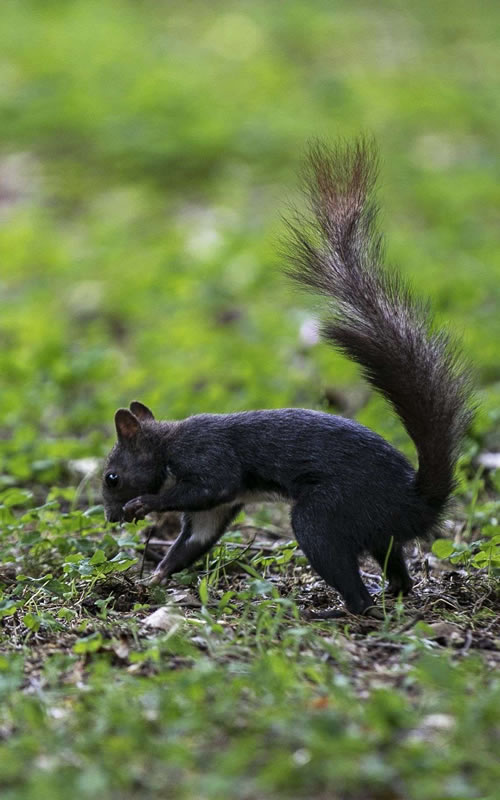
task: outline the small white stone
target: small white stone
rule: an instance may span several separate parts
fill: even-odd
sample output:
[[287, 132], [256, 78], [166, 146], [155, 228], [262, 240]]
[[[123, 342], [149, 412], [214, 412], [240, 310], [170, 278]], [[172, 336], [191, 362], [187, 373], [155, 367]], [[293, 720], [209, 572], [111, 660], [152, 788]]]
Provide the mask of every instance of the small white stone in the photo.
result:
[[320, 340], [320, 329], [318, 320], [314, 318], [307, 318], [301, 325], [299, 331], [299, 337], [302, 344], [308, 347], [311, 347], [317, 344]]
[[300, 748], [293, 753], [292, 757], [294, 762], [299, 766], [303, 766], [307, 764], [311, 759], [311, 755], [309, 751], [305, 748]]
[[429, 729], [442, 730], [449, 730], [456, 726], [455, 719], [450, 715], [442, 713], [437, 713], [426, 716], [423, 720], [423, 726]]
[[500, 468], [500, 452], [484, 452], [479, 454], [477, 458], [478, 463], [488, 469], [494, 470]]
[[83, 476], [89, 476], [93, 474], [98, 470], [100, 463], [99, 459], [92, 457], [86, 457], [78, 459], [70, 460], [69, 467], [75, 472]]
[[143, 620], [143, 624], [151, 628], [172, 632], [178, 628], [183, 619], [181, 616], [171, 611], [169, 607], [165, 606], [157, 609]]

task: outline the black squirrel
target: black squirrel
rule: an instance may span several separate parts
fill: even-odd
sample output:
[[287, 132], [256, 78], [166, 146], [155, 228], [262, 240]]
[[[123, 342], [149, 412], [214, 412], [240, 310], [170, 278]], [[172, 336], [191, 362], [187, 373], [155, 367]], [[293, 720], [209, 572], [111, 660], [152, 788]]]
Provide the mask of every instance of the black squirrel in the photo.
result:
[[301, 284], [326, 296], [331, 305], [322, 337], [360, 365], [366, 380], [390, 402], [415, 444], [418, 455], [418, 472], [404, 456], [376, 433], [352, 420], [317, 411], [295, 408], [223, 414], [199, 414], [180, 421], [157, 421], [147, 407], [137, 401], [115, 413], [117, 441], [107, 460], [103, 478], [103, 492], [107, 521], [138, 520], [150, 512], [183, 511], [182, 531], [152, 575], [153, 584], [190, 565], [211, 548], [246, 502], [281, 498], [291, 504], [291, 522], [300, 547], [317, 573], [341, 594], [350, 613], [365, 614], [374, 604], [359, 574], [358, 556], [369, 552], [386, 571], [391, 592], [407, 594], [412, 586], [402, 550], [405, 542], [430, 535], [440, 524], [454, 485], [454, 470], [460, 445], [472, 416], [470, 376], [458, 349], [445, 332], [435, 329], [427, 306], [414, 298], [399, 273], [383, 265], [382, 239], [376, 226], [377, 208], [373, 193], [378, 170], [377, 152], [372, 143], [361, 138], [352, 144], [339, 144], [331, 149], [319, 142], [310, 148], [305, 169], [307, 194], [314, 221], [295, 216], [288, 224], [290, 235], [288, 274]]

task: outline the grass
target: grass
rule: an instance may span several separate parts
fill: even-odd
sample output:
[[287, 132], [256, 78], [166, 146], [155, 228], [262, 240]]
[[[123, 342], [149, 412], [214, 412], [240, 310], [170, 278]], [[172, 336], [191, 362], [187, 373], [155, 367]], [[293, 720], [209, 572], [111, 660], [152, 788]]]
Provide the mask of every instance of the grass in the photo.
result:
[[[499, 473], [481, 466], [481, 453], [499, 451], [499, 412], [498, 103], [498, 4], [369, 2], [191, 3], [4, 0], [0, 30], [0, 384], [0, 786], [4, 800], [51, 798], [320, 798], [351, 800], [468, 800], [497, 797], [500, 714], [498, 593]], [[320, 311], [284, 281], [276, 245], [283, 232], [280, 216], [296, 197], [299, 158], [308, 137], [354, 136], [361, 130], [375, 134], [383, 161], [380, 195], [390, 260], [399, 263], [444, 322], [460, 333], [476, 371], [480, 410], [466, 444], [448, 538], [410, 554], [415, 593], [403, 603], [383, 596], [383, 582], [370, 562], [363, 564], [366, 581], [385, 611], [384, 621], [351, 618], [329, 623], [306, 619], [305, 610], [335, 605], [339, 599], [311, 571], [292, 540], [286, 511], [280, 507], [250, 508], [203, 563], [153, 591], [140, 584], [145, 526], [106, 527], [100, 504], [98, 466], [113, 440], [112, 419], [115, 408], [141, 398], [161, 417], [178, 418], [197, 412], [302, 405], [355, 415], [413, 457], [412, 444], [382, 401], [366, 392], [353, 366], [327, 348], [303, 340]], [[177, 519], [169, 517], [153, 530], [152, 549], [162, 553], [176, 531]]]

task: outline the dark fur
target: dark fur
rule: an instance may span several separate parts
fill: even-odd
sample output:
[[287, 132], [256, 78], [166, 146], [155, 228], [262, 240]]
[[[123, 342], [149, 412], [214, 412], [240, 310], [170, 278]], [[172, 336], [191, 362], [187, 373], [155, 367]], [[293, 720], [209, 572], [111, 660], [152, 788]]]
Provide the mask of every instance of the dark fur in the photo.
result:
[[371, 146], [362, 141], [330, 151], [320, 145], [313, 147], [308, 160], [307, 183], [315, 224], [296, 219], [290, 225], [293, 240], [290, 275], [309, 288], [325, 295], [333, 303], [323, 336], [360, 364], [368, 381], [390, 401], [416, 445], [420, 464], [417, 474], [405, 457], [377, 434], [350, 420], [304, 409], [285, 409], [222, 415], [198, 415], [176, 423], [157, 422], [148, 408], [137, 402], [116, 414], [118, 440], [109, 457], [104, 475], [117, 474], [120, 484], [112, 489], [104, 483], [104, 499], [108, 520], [141, 518], [150, 511], [184, 511], [183, 531], [155, 572], [157, 580], [191, 564], [214, 544], [245, 502], [272, 495], [291, 502], [293, 529], [300, 545], [315, 570], [342, 595], [350, 612], [364, 613], [373, 603], [359, 575], [358, 556], [369, 551], [386, 570], [392, 591], [405, 593], [412, 587], [401, 549], [406, 541], [428, 535], [440, 521], [454, 484], [454, 468], [458, 450], [471, 415], [469, 380], [454, 347], [442, 331], [434, 332], [428, 309], [414, 299], [399, 275], [383, 267], [381, 240], [375, 226], [376, 208], [370, 195], [376, 176], [376, 160]]

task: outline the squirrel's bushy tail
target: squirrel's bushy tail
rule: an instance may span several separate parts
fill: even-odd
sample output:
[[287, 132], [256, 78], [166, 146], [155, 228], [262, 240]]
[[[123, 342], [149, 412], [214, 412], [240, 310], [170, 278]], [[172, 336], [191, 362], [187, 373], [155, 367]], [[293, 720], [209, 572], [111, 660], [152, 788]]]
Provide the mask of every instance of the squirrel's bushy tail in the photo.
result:
[[310, 147], [305, 170], [307, 193], [314, 219], [307, 221], [296, 216], [289, 224], [292, 235], [288, 274], [301, 284], [326, 296], [331, 302], [331, 313], [323, 329], [323, 337], [361, 366], [364, 376], [393, 406], [415, 444], [418, 454], [417, 490], [439, 514], [455, 486], [454, 471], [460, 444], [472, 416], [469, 374], [457, 347], [446, 332], [435, 329], [428, 306], [413, 297], [408, 285], [397, 272], [383, 264], [383, 242], [377, 227], [377, 206], [373, 195], [378, 169], [377, 151], [371, 141], [360, 139], [351, 145], [341, 144], [331, 148], [317, 142]]

